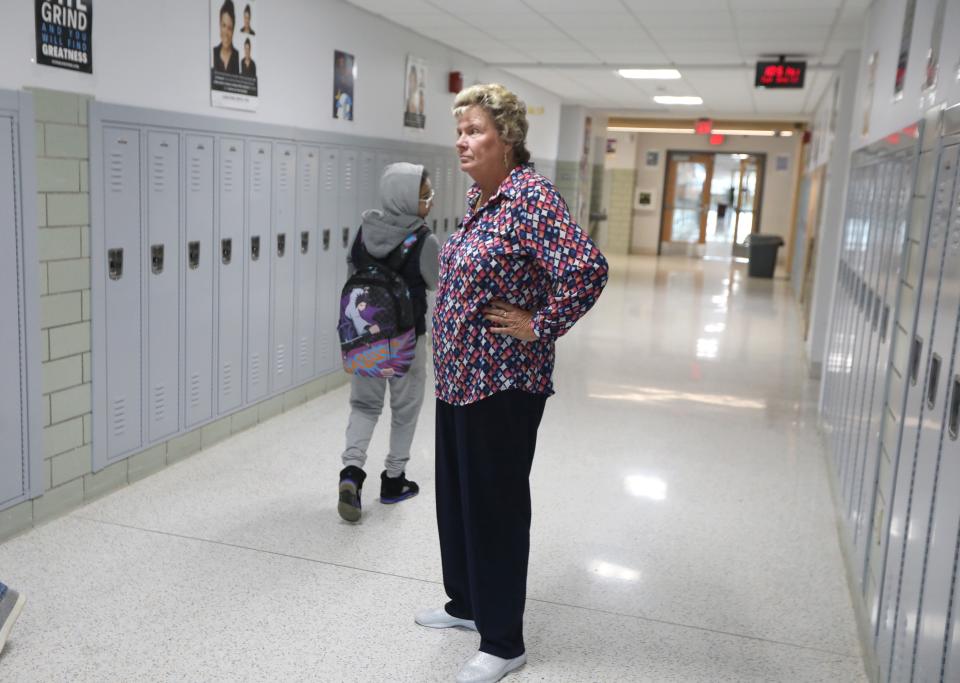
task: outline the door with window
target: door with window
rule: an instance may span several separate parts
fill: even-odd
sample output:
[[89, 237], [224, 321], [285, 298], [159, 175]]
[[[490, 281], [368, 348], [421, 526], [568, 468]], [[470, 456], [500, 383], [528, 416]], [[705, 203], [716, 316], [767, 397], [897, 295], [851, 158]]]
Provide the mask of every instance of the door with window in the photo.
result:
[[703, 244], [706, 240], [707, 222], [710, 206], [710, 192], [714, 162], [714, 154], [670, 153], [668, 161], [667, 178], [661, 238], [665, 242]]

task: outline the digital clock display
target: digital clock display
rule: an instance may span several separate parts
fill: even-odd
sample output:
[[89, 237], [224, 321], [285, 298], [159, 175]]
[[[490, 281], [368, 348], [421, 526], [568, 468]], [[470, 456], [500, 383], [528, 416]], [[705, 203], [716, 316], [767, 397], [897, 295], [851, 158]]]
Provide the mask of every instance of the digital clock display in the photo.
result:
[[806, 61], [757, 61], [755, 86], [774, 89], [779, 88], [804, 88]]

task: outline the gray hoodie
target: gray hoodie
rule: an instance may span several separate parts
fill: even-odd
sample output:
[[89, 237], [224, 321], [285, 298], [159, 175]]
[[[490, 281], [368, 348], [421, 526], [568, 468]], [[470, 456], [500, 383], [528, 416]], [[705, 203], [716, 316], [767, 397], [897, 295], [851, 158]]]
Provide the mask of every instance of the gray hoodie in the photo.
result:
[[[417, 215], [419, 206], [420, 188], [423, 166], [415, 164], [401, 162], [388, 165], [381, 176], [379, 191], [382, 210], [371, 209], [362, 213], [362, 225], [363, 243], [369, 254], [376, 258], [383, 258], [395, 248], [409, 235], [426, 222]], [[424, 238], [420, 254], [420, 273], [428, 289], [435, 290], [439, 274], [439, 241], [432, 233]], [[349, 267], [353, 272], [352, 262]]]

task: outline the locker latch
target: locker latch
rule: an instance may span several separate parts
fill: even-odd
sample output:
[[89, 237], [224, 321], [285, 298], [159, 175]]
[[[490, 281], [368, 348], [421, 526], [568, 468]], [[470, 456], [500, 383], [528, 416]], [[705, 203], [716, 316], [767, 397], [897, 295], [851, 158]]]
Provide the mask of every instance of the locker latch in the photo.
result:
[[952, 384], [948, 424], [950, 439], [957, 440], [960, 435], [960, 375], [955, 375]]
[[328, 251], [330, 246], [331, 237], [331, 233], [329, 229], [325, 229], [323, 232], [323, 247], [324, 251]]
[[445, 233], [449, 233], [449, 218], [444, 218], [443, 220], [444, 228], [443, 228]]
[[343, 247], [346, 249], [349, 245], [350, 231], [349, 227], [344, 227], [342, 230], [342, 239]]
[[923, 340], [918, 336], [915, 337], [911, 346], [910, 359], [910, 380], [912, 386], [916, 386], [918, 380], [923, 344]]
[[432, 231], [435, 235], [437, 232], [437, 219], [433, 219], [432, 222]]
[[277, 235], [277, 255], [281, 258], [285, 256], [286, 237], [285, 233], [281, 233]]
[[232, 238], [225, 238], [221, 240], [221, 260], [224, 265], [230, 265], [232, 258]]
[[927, 402], [928, 408], [934, 408], [938, 391], [938, 386], [939, 376], [942, 364], [942, 359], [939, 354], [933, 353], [931, 357], [931, 361], [929, 373], [927, 392]]
[[189, 267], [191, 270], [195, 270], [199, 268], [200, 260], [200, 241], [192, 241], [188, 243], [188, 253]]
[[251, 236], [251, 257], [253, 261], [258, 261], [260, 254], [260, 236]]
[[301, 254], [305, 254], [308, 252], [309, 244], [309, 231], [301, 231], [301, 237], [300, 244]]
[[162, 273], [164, 265], [164, 244], [156, 244], [151, 246], [151, 269], [154, 275]]
[[108, 266], [110, 279], [115, 280], [121, 279], [123, 272], [123, 248], [108, 249]]

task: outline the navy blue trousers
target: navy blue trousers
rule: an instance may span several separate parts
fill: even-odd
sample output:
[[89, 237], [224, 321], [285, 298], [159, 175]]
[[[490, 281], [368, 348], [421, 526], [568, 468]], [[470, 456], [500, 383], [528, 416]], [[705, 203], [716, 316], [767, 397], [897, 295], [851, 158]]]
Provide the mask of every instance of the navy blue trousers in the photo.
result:
[[448, 597], [447, 612], [456, 617], [475, 620], [481, 637], [480, 650], [502, 658], [515, 658], [525, 651], [522, 625], [525, 602], [531, 516], [529, 479], [536, 443], [537, 430], [545, 407], [546, 397], [511, 389], [466, 406], [454, 406], [438, 399], [436, 409], [436, 502], [444, 585]]

